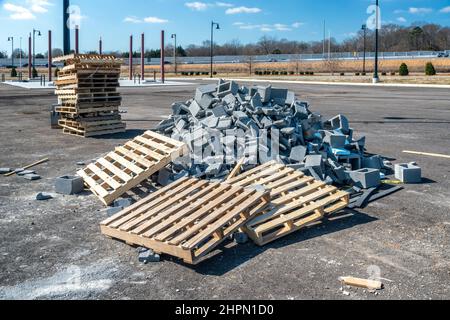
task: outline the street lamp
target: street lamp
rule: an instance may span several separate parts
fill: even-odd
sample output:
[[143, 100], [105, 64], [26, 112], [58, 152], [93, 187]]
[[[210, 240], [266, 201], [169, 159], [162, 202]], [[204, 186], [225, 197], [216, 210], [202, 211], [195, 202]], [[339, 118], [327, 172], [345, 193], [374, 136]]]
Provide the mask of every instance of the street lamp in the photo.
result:
[[211, 60], [210, 67], [210, 77], [213, 78], [213, 58], [214, 36], [214, 28], [216, 25], [216, 30], [220, 30], [220, 28], [219, 24], [213, 21], [211, 23], [211, 35], [210, 52], [210, 56]]
[[379, 81], [378, 68], [378, 61], [379, 41], [379, 0], [376, 0], [376, 21], [375, 40], [375, 66], [374, 70], [373, 83], [378, 83]]
[[33, 64], [32, 64], [34, 69], [35, 67], [35, 34], [37, 33], [38, 36], [41, 36], [41, 32], [38, 30], [33, 29]]
[[363, 27], [362, 28], [364, 36], [363, 36], [364, 38], [363, 51], [363, 74], [367, 73], [366, 72], [366, 39], [367, 25], [365, 24], [361, 26]]
[[174, 54], [173, 52], [174, 62], [175, 74], [178, 75], [177, 68], [177, 35], [172, 33], [171, 38], [174, 39]]
[[14, 67], [14, 37], [8, 37], [8, 41], [11, 41], [12, 42], [11, 57], [11, 62], [13, 69]]

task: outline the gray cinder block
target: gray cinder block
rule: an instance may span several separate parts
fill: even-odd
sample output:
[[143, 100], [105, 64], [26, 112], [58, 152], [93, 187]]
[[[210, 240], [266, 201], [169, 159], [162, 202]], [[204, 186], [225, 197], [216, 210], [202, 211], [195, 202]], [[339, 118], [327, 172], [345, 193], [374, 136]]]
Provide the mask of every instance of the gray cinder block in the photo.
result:
[[238, 244], [244, 244], [248, 243], [249, 239], [247, 234], [242, 232], [238, 232], [236, 233], [235, 233], [233, 237], [234, 237], [234, 241]]
[[325, 136], [323, 140], [323, 142], [328, 144], [333, 148], [344, 148], [345, 146], [347, 137], [346, 136], [341, 134], [337, 134], [327, 131], [325, 131]]
[[380, 155], [375, 155], [377, 156], [368, 157], [364, 157], [362, 163], [362, 167], [365, 168], [381, 169], [384, 167], [383, 160]]
[[7, 174], [11, 172], [12, 170], [9, 168], [0, 168], [0, 174]]
[[109, 207], [106, 209], [106, 213], [108, 217], [111, 217], [122, 211], [123, 211], [124, 208], [122, 207]]
[[144, 264], [152, 263], [156, 263], [161, 261], [161, 257], [152, 250], [141, 250], [139, 254], [138, 261]]
[[167, 186], [173, 182], [172, 179], [172, 172], [167, 169], [168, 168], [164, 168], [158, 172], [158, 178], [157, 182], [162, 186]]
[[323, 177], [323, 159], [322, 155], [309, 155], [305, 157], [305, 167], [309, 169], [313, 169], [320, 177]]
[[409, 163], [405, 164], [396, 164], [395, 167], [395, 178], [404, 183], [420, 183], [422, 180], [422, 171], [420, 167], [415, 163]]
[[129, 198], [120, 198], [115, 200], [113, 206], [116, 207], [126, 208], [132, 205], [133, 204], [133, 200]]
[[356, 186], [366, 189], [367, 189], [379, 186], [381, 184], [380, 175], [380, 171], [376, 169], [359, 169], [361, 170], [352, 171], [348, 172], [350, 179], [354, 182]]
[[55, 189], [57, 193], [67, 195], [72, 195], [77, 194], [83, 192], [84, 188], [84, 181], [81, 177], [77, 176], [63, 176], [58, 178], [57, 177], [55, 184]]
[[348, 119], [344, 116], [343, 115], [339, 115], [329, 120], [333, 129], [334, 130], [341, 130], [342, 132], [342, 133], [346, 134], [348, 133], [350, 128]]
[[303, 162], [303, 161], [305, 158], [307, 152], [307, 148], [304, 146], [296, 146], [291, 149], [290, 159], [294, 162]]
[[23, 176], [24, 179], [32, 181], [40, 180], [41, 178], [41, 176], [34, 174], [27, 174]]

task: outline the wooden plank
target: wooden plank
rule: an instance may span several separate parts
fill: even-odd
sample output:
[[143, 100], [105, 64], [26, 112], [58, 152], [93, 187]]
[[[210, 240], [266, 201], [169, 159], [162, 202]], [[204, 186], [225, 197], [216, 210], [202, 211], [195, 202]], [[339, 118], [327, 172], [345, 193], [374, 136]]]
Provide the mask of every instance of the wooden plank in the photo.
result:
[[383, 288], [383, 284], [381, 281], [375, 280], [364, 279], [352, 277], [340, 277], [339, 280], [340, 281], [344, 284], [350, 286], [361, 288], [365, 288], [369, 290], [382, 290]]

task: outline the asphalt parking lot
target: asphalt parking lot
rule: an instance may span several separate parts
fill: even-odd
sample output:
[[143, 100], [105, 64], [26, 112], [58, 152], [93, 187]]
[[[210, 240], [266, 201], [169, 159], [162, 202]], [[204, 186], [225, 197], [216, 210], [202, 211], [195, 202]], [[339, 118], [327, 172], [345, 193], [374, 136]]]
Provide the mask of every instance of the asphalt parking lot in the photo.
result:
[[[343, 214], [341, 219], [332, 220], [296, 233], [262, 248], [249, 243], [238, 249], [233, 243], [225, 244], [221, 253], [194, 268], [167, 256], [158, 264], [140, 265], [135, 249], [102, 236], [98, 224], [106, 217], [101, 202], [88, 192], [72, 197], [57, 195], [51, 201], [39, 202], [33, 200], [38, 192], [53, 193], [54, 178], [77, 172], [77, 162], [94, 159], [146, 130], [150, 129], [170, 113], [173, 102], [186, 100], [193, 96], [196, 85], [174, 87], [122, 88], [124, 117], [129, 131], [125, 134], [89, 139], [66, 136], [49, 126], [48, 106], [57, 101], [51, 90], [27, 90], [0, 84], [0, 167], [20, 167], [46, 157], [51, 161], [35, 168], [43, 180], [30, 182], [18, 177], [0, 177], [0, 299], [226, 299], [447, 299], [450, 295], [450, 164], [449, 159], [406, 155], [403, 150], [450, 154], [450, 93], [447, 89], [301, 85], [294, 84], [278, 85], [294, 91], [302, 99], [310, 102], [312, 111], [320, 113], [326, 118], [342, 113], [349, 118], [357, 136], [367, 136], [368, 152], [383, 155], [399, 163], [415, 161], [423, 168], [424, 184], [407, 185], [403, 191], [374, 203], [365, 209]], [[349, 289], [350, 295], [343, 295], [338, 276], [371, 277], [374, 273], [382, 276], [385, 288], [376, 295], [363, 290]]]

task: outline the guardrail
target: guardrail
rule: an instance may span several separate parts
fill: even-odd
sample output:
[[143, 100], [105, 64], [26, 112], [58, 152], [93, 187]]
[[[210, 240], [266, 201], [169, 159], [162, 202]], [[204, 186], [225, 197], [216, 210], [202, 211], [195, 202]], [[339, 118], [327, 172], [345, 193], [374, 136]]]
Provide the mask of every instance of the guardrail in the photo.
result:
[[[319, 61], [329, 59], [328, 53], [324, 54], [289, 54], [252, 56], [252, 62], [274, 62], [307, 61]], [[444, 52], [450, 54], [450, 50], [436, 52], [432, 51], [395, 52], [383, 52], [379, 53], [380, 59], [411, 59], [432, 58], [436, 58], [440, 52]], [[214, 56], [214, 63], [244, 63], [249, 61], [249, 56]], [[363, 52], [347, 52], [345, 53], [331, 53], [330, 59], [351, 60], [363, 60]], [[204, 57], [177, 57], [178, 64], [210, 64], [210, 57]], [[145, 65], [160, 65], [160, 59], [158, 58], [145, 59]], [[13, 65], [11, 59], [0, 59], [0, 67], [4, 67]], [[44, 68], [48, 63], [47, 59], [36, 59], [36, 66]], [[365, 58], [369, 60], [374, 58], [375, 52], [367, 52]], [[140, 65], [140, 58], [134, 58], [132, 62], [136, 65]], [[169, 63], [174, 63], [173, 57], [166, 57], [165, 61]], [[60, 63], [54, 63], [59, 69], [64, 65]], [[18, 59], [14, 59], [15, 66], [18, 67], [19, 63]], [[27, 63], [23, 62], [21, 67], [28, 67]], [[124, 59], [124, 64], [128, 66], [128, 59]]]

